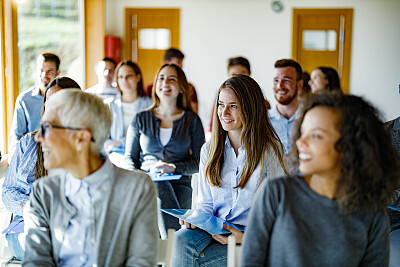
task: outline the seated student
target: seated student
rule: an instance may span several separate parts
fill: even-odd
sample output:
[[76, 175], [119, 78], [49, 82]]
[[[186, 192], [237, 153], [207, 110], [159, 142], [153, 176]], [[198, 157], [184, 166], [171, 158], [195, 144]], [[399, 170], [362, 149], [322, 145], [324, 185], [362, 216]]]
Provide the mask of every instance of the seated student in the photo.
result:
[[340, 84], [340, 80], [338, 74], [335, 69], [334, 69], [330, 67], [325, 67], [321, 66], [316, 68], [311, 72], [311, 73], [309, 82], [308, 82], [311, 88], [311, 92], [315, 94], [315, 93], [325, 91], [337, 91], [342, 92]]
[[[28, 200], [31, 192], [32, 183], [36, 180], [48, 174], [43, 165], [43, 156], [40, 144], [35, 141], [34, 138], [37, 131], [31, 133], [27, 133], [20, 141], [17, 146], [7, 171], [3, 185], [3, 191], [2, 198], [6, 208], [13, 213], [13, 223], [23, 222], [23, 212], [22, 208]], [[76, 88], [80, 89], [79, 85], [73, 80], [67, 77], [59, 77], [52, 80], [48, 85], [44, 93], [43, 104], [43, 114], [46, 100], [55, 93], [61, 90], [66, 89]], [[10, 233], [5, 235], [11, 252], [17, 260], [23, 260], [23, 254], [24, 250], [23, 243], [19, 241], [24, 239], [24, 233]]]
[[96, 95], [104, 99], [109, 97], [113, 97], [119, 93], [118, 89], [112, 85], [113, 82], [114, 72], [117, 65], [116, 61], [111, 58], [105, 57], [95, 65], [95, 70], [97, 77], [98, 83], [95, 85], [85, 90], [86, 93], [91, 93]]
[[44, 91], [45, 91], [50, 81], [60, 74], [60, 60], [57, 55], [50, 53], [44, 53], [39, 55], [36, 62], [37, 66], [36, 77], [36, 82], [34, 86], [19, 94], [16, 100], [12, 123], [9, 135], [8, 151], [11, 158], [19, 140], [27, 133], [35, 131], [39, 129], [41, 114]]
[[[183, 68], [183, 64], [184, 54], [178, 49], [174, 48], [170, 48], [165, 51], [165, 52], [163, 60], [163, 64], [174, 64], [178, 66], [182, 69]], [[194, 86], [190, 83], [188, 83], [189, 87], [189, 97], [191, 102], [192, 110], [197, 113], [198, 113], [198, 100], [196, 91]], [[146, 95], [150, 97], [152, 96], [153, 82], [151, 82], [146, 86], [145, 91]]]
[[[232, 77], [240, 74], [250, 76], [251, 74], [250, 62], [246, 58], [242, 57], [234, 57], [228, 59], [228, 77]], [[214, 111], [215, 108], [214, 105], [211, 114], [210, 122], [208, 127], [206, 130], [206, 138], [208, 141], [211, 137], [211, 134], [213, 121]], [[265, 98], [265, 103], [267, 107], [267, 109], [270, 109], [270, 105], [269, 103]]]
[[[400, 210], [400, 187], [395, 191], [396, 196], [391, 204], [390, 202], [390, 208], [388, 209], [388, 213], [390, 221], [390, 256], [389, 267], [396, 267], [400, 265], [400, 212], [397, 210], [393, 210], [392, 208], [396, 208]], [[400, 159], [400, 116], [395, 119], [385, 123], [385, 126], [389, 132], [390, 136], [391, 136], [393, 145], [398, 154], [398, 159]], [[400, 90], [400, 84], [399, 87]]]
[[73, 266], [153, 266], [156, 260], [158, 235], [156, 218], [157, 214], [156, 189], [149, 177], [143, 173], [124, 170], [116, 167], [107, 159], [103, 159], [99, 154], [108, 135], [111, 124], [111, 112], [99, 97], [76, 90], [64, 90], [53, 95], [48, 101], [42, 118], [41, 129], [35, 137], [36, 141], [41, 143], [45, 169], [60, 168], [66, 170], [62, 174], [44, 177], [35, 182], [28, 202], [25, 207], [24, 212], [26, 238], [24, 260], [24, 264], [46, 266], [50, 265]]
[[105, 104], [109, 105], [113, 116], [111, 129], [109, 138], [105, 141], [105, 151], [109, 153], [116, 148], [122, 148], [121, 154], [124, 154], [125, 137], [128, 127], [137, 113], [149, 107], [152, 102], [150, 98], [146, 97], [144, 91], [141, 71], [138, 65], [131, 61], [127, 60], [117, 65], [116, 72], [117, 87], [120, 93], [113, 98], [109, 98], [105, 100]]
[[315, 95], [304, 107], [294, 139], [296, 144], [292, 154], [293, 163], [299, 166], [300, 175], [289, 177], [282, 177], [265, 181], [261, 184], [250, 213], [248, 225], [244, 239], [242, 259], [242, 266], [387, 266], [389, 258], [389, 228], [388, 217], [385, 209], [399, 183], [400, 170], [396, 155], [376, 109], [359, 97], [336, 93]]
[[[285, 168], [284, 149], [269, 121], [262, 91], [258, 84], [250, 77], [245, 75], [238, 75], [228, 79], [221, 85], [216, 102], [211, 141], [206, 143], [201, 149], [199, 191], [197, 209], [211, 214], [242, 227], [247, 226], [247, 219], [253, 197], [262, 179], [268, 179], [284, 173]], [[175, 250], [173, 257], [173, 266], [226, 266], [227, 258], [227, 237], [220, 235], [212, 236], [206, 232], [191, 225], [186, 222], [180, 221], [188, 229], [181, 229], [176, 234]], [[241, 242], [242, 232], [227, 226], [225, 227], [237, 237], [237, 243]]]
[[[176, 64], [166, 64], [161, 67], [155, 78], [155, 91], [153, 91], [153, 105], [147, 110], [137, 114], [128, 131], [126, 139], [126, 151], [125, 156], [131, 163], [131, 168], [141, 169], [147, 172], [154, 172], [183, 174], [179, 180], [156, 182], [158, 196], [161, 201], [161, 209], [190, 209], [192, 197], [191, 175], [198, 172], [198, 167], [201, 147], [204, 143], [204, 130], [200, 119], [197, 114], [192, 111], [189, 95], [189, 87], [184, 72]], [[166, 214], [162, 214], [159, 226], [161, 237], [166, 238], [168, 229], [180, 229], [178, 219]]]

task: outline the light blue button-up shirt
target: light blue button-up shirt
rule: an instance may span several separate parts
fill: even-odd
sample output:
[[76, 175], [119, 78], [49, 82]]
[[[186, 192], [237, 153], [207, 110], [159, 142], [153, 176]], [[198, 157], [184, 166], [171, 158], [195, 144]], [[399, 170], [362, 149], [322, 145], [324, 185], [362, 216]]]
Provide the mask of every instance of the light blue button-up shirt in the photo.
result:
[[114, 171], [112, 164], [107, 160], [100, 168], [100, 169], [83, 179], [78, 179], [67, 172], [65, 186], [65, 194], [69, 203], [71, 203], [76, 209], [76, 214], [70, 220], [67, 228], [63, 235], [62, 243], [60, 248], [58, 265], [69, 266], [97, 266], [96, 259], [97, 259], [96, 250], [96, 225], [99, 223], [95, 221], [96, 213], [100, 213], [106, 210], [104, 197], [110, 189]]
[[39, 129], [42, 111], [43, 103], [43, 96], [41, 95], [39, 87], [35, 86], [25, 91], [18, 96], [16, 101], [15, 106], [11, 128], [9, 136], [10, 139], [9, 144], [9, 153], [13, 154], [17, 143], [25, 134], [31, 132], [35, 131]]
[[242, 189], [234, 189], [240, 182], [241, 177], [246, 160], [246, 152], [244, 147], [240, 147], [237, 156], [227, 136], [224, 147], [224, 163], [221, 171], [222, 187], [217, 187], [209, 185], [205, 178], [205, 163], [207, 159], [209, 142], [201, 148], [199, 175], [199, 187], [197, 207], [196, 208], [235, 224], [243, 226], [247, 226], [247, 220], [254, 195], [262, 178], [270, 178], [285, 174], [279, 162], [275, 156], [266, 157], [263, 173], [261, 173], [263, 164], [259, 163], [245, 187]]
[[3, 191], [2, 198], [6, 208], [13, 213], [22, 216], [23, 214], [22, 207], [29, 198], [31, 191], [32, 184], [35, 180], [34, 170], [37, 158], [36, 153], [37, 149], [33, 134], [29, 133], [22, 138], [17, 144], [17, 146], [7, 171], [3, 185]]
[[292, 139], [294, 134], [293, 130], [296, 119], [298, 119], [300, 115], [300, 112], [298, 108], [291, 118], [287, 119], [282, 115], [278, 112], [277, 108], [275, 106], [275, 108], [268, 110], [268, 112], [271, 123], [279, 137], [285, 149], [285, 153], [287, 156], [290, 152]]

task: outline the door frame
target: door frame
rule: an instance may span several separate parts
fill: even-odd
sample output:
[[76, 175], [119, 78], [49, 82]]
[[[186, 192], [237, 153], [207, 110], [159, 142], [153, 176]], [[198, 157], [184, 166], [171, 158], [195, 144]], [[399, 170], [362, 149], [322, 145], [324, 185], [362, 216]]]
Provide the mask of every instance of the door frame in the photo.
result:
[[[339, 40], [343, 37], [345, 41], [342, 50], [342, 67], [343, 65], [341, 80], [342, 91], [349, 93], [350, 77], [351, 54], [352, 32], [353, 10], [352, 8], [337, 9], [333, 8], [315, 9], [301, 9], [293, 8], [293, 17], [292, 40], [292, 58], [297, 60], [299, 56], [299, 49], [301, 49], [302, 43], [302, 37], [297, 39], [297, 35], [299, 28], [300, 15], [342, 15], [344, 19], [344, 33], [340, 32], [339, 35]], [[338, 46], [341, 46], [340, 42]]]
[[[134, 37], [137, 43], [138, 41], [138, 32], [132, 29], [132, 17], [136, 14], [149, 15], [153, 12], [163, 13], [163, 11], [170, 12], [177, 12], [176, 21], [173, 22], [180, 27], [180, 9], [174, 8], [125, 8], [125, 35], [124, 54], [124, 58], [128, 60], [132, 60], [132, 41]], [[180, 28], [176, 35], [171, 35], [171, 47], [179, 48], [180, 32]], [[138, 45], [136, 42], [136, 48]]]

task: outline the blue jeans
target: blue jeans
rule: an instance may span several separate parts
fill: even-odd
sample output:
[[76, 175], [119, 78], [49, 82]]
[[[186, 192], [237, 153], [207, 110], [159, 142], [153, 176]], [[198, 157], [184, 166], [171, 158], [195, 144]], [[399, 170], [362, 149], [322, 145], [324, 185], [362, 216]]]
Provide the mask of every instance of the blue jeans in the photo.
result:
[[210, 234], [200, 229], [196, 228], [197, 229], [182, 229], [176, 232], [175, 239], [175, 247], [173, 257], [173, 262], [172, 266], [177, 267], [203, 266], [212, 267], [227, 266], [227, 246], [221, 244], [213, 239]]
[[400, 229], [394, 229], [390, 234], [390, 251], [389, 266], [392, 267], [396, 267], [400, 266]]
[[[190, 176], [182, 176], [181, 179], [162, 182], [155, 182], [158, 190], [158, 196], [161, 205], [161, 209], [191, 209], [192, 195], [191, 181]], [[181, 226], [178, 219], [161, 211], [161, 220], [159, 223], [159, 228], [160, 234], [162, 239], [166, 239], [167, 235], [167, 230], [172, 229], [179, 230]]]
[[[18, 238], [20, 234], [6, 234], [5, 237], [8, 243], [8, 246], [12, 255], [17, 258], [17, 259], [22, 261], [23, 259], [24, 254], [24, 250], [21, 245]], [[13, 221], [22, 219], [22, 216], [16, 214], [13, 220]]]

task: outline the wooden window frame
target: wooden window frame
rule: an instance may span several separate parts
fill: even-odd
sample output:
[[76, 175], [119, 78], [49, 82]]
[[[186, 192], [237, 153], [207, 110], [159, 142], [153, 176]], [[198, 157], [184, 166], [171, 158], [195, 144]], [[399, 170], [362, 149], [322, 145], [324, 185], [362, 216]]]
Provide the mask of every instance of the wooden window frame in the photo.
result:
[[[0, 94], [0, 98], [2, 109], [0, 112], [2, 119], [1, 125], [2, 129], [1, 133], [3, 142], [0, 146], [2, 154], [6, 154], [8, 150], [7, 146], [8, 142], [8, 136], [12, 120], [15, 102], [19, 92], [19, 81], [18, 38], [17, 5], [16, 0], [0, 0], [0, 12], [1, 16], [0, 23], [1, 32], [0, 39], [0, 83], [1, 89]], [[100, 1], [96, 0], [79, 0], [81, 8], [83, 6], [84, 34], [84, 46], [85, 86], [96, 84], [97, 78], [93, 69], [96, 63], [104, 57], [105, 21], [105, 5], [104, 0]]]

